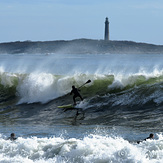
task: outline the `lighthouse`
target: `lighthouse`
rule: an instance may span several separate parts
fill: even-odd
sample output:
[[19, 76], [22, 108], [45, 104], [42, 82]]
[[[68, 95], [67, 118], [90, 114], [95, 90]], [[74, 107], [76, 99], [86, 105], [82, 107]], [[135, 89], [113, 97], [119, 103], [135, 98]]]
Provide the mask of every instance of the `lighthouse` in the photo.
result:
[[108, 17], [106, 17], [105, 24], [105, 29], [104, 40], [109, 40], [109, 24]]

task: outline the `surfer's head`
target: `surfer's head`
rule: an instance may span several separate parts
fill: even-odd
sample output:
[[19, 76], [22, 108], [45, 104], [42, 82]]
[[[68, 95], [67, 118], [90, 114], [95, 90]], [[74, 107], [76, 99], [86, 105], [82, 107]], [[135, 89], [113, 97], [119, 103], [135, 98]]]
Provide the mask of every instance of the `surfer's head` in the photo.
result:
[[154, 138], [154, 134], [151, 133], [149, 136], [150, 138]]
[[13, 133], [12, 132], [10, 136], [12, 137], [10, 138], [15, 138], [15, 134]]
[[72, 89], [75, 89], [75, 86], [73, 84]]

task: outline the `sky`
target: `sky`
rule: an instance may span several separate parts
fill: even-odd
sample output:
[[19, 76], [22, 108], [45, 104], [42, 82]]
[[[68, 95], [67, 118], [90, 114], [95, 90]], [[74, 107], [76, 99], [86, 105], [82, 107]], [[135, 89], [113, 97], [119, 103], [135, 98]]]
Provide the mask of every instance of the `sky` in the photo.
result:
[[83, 38], [90, 39], [104, 39], [105, 18], [108, 17], [109, 21], [110, 40], [123, 40], [139, 42], [143, 42], [160, 45], [163, 45], [163, 0], [0, 0], [0, 43], [4, 42], [23, 41], [42, 41], [65, 40], [70, 40]]

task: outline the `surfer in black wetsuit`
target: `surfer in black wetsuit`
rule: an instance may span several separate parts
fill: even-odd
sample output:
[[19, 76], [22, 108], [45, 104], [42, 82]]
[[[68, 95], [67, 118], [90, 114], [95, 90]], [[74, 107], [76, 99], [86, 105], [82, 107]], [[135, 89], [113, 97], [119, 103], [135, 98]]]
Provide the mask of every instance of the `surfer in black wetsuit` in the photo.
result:
[[80, 97], [80, 98], [83, 102], [83, 99], [79, 92], [80, 90], [76, 88], [75, 87], [73, 84], [72, 89], [70, 95], [74, 94], [73, 98], [74, 104], [75, 106], [76, 104], [76, 97]]
[[150, 133], [152, 134], [148, 135], [150, 136], [143, 140], [147, 141], [145, 140], [149, 139], [153, 139], [154, 138], [154, 134]]
[[17, 139], [18, 138], [16, 138], [14, 133], [11, 133], [10, 137], [7, 139], [13, 141]]
[[[154, 139], [154, 134], [152, 133], [148, 136], [150, 137], [145, 138], [144, 141], [146, 141], [148, 139]], [[137, 141], [138, 144], [143, 141]]]

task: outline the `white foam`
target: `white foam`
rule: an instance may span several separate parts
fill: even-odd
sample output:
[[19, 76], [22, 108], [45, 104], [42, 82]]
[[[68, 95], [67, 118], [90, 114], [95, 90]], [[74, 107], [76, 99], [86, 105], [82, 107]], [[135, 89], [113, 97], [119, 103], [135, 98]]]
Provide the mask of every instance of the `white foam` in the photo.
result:
[[19, 95], [21, 99], [20, 99], [19, 103], [27, 102], [26, 103], [40, 102], [44, 103], [53, 98], [55, 98], [62, 94], [62, 93], [64, 89], [61, 85], [61, 81], [51, 74], [43, 73], [31, 73], [23, 79], [20, 79], [19, 82], [17, 89]]
[[78, 103], [75, 107], [78, 108], [86, 108], [86, 105], [87, 107], [89, 102], [85, 99], [84, 100]]
[[65, 162], [74, 163], [83, 162], [87, 163], [92, 162], [112, 162], [121, 163], [132, 162], [147, 163], [145, 162], [152, 163], [161, 163], [163, 160], [163, 140], [161, 135], [158, 140], [151, 140], [145, 141], [139, 144], [132, 144], [120, 137], [101, 136], [92, 134], [84, 137], [83, 139], [78, 139], [74, 138], [66, 139], [58, 137], [46, 138], [41, 138], [33, 137], [25, 139], [20, 137], [16, 141], [12, 142], [8, 140], [7, 141], [1, 138], [0, 139], [0, 162], [19, 162], [24, 163], [29, 162], [33, 163], [34, 162], [38, 163], [45, 162]]

